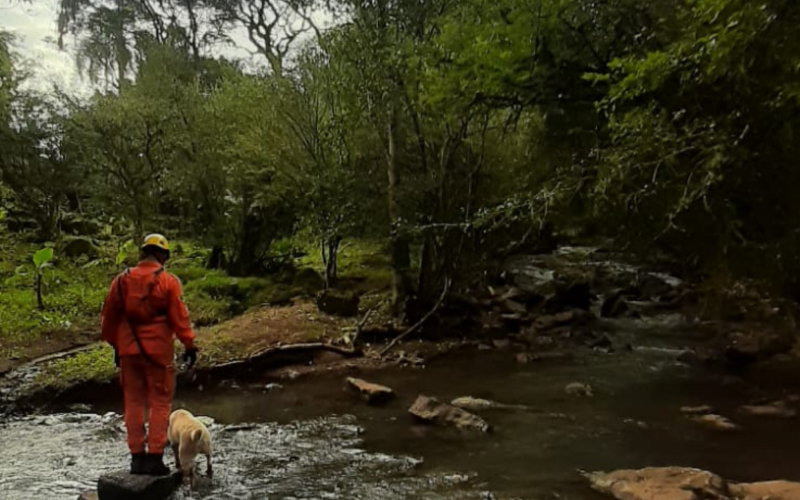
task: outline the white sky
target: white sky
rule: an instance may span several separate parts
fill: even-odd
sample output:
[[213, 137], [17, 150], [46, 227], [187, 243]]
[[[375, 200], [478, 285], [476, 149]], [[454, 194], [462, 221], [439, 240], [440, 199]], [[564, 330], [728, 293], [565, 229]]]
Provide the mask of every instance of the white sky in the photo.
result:
[[[33, 72], [34, 78], [28, 83], [40, 91], [51, 91], [55, 85], [73, 95], [89, 95], [91, 91], [90, 84], [79, 76], [73, 56], [69, 53], [71, 39], [66, 41], [66, 50], [60, 51], [57, 45], [57, 22], [58, 0], [33, 0], [29, 3], [18, 0], [0, 0], [0, 29], [13, 33], [17, 39], [15, 47], [17, 51], [26, 61], [26, 68]], [[228, 57], [249, 59], [250, 67], [256, 62], [245, 49], [225, 48], [218, 51]], [[244, 31], [240, 30], [229, 34], [238, 47], [251, 46]], [[329, 25], [332, 20], [323, 14], [319, 13], [314, 15], [315, 21], [323, 25]]]
[[57, 0], [34, 0], [30, 3], [23, 3], [16, 0], [0, 0], [0, 29], [13, 33], [17, 37], [16, 46], [20, 55], [28, 60], [28, 68], [35, 74], [34, 86], [42, 90], [52, 89], [54, 84], [71, 93], [79, 94], [89, 91], [87, 84], [80, 79], [72, 56], [66, 51], [60, 51], [57, 46]]

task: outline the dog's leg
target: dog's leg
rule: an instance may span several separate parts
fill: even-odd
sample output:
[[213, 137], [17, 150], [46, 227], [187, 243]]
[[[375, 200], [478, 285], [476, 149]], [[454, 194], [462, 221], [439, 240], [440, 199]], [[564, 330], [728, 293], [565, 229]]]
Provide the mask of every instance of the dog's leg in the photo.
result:
[[172, 450], [174, 455], [175, 461], [175, 465], [178, 470], [181, 470], [181, 466], [179, 454], [179, 445], [177, 444], [172, 444]]
[[207, 464], [206, 473], [209, 478], [213, 477], [213, 473], [211, 461], [211, 455], [212, 454], [208, 453], [206, 454], [206, 458]]

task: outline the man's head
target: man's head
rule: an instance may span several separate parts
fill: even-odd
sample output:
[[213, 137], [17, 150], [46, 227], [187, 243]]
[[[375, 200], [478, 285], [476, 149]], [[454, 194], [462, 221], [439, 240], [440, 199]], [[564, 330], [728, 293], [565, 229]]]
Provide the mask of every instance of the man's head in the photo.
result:
[[170, 257], [169, 243], [165, 236], [156, 233], [146, 236], [140, 250], [140, 260], [155, 260], [162, 264], [164, 264]]

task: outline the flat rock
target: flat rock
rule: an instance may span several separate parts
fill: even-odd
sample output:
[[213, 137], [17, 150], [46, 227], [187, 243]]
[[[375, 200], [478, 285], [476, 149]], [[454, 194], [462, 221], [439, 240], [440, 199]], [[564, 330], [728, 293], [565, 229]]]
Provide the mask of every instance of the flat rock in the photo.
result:
[[523, 410], [528, 408], [523, 405], [518, 405], [501, 403], [494, 401], [468, 396], [454, 399], [450, 404], [455, 407], [470, 411], [493, 410]]
[[348, 385], [358, 391], [367, 402], [372, 404], [377, 403], [384, 402], [394, 397], [394, 393], [392, 389], [388, 387], [368, 382], [364, 380], [352, 377], [348, 377], [347, 380]]
[[637, 470], [621, 470], [609, 473], [598, 472], [585, 475], [591, 484], [592, 488], [604, 494], [610, 495], [619, 500], [697, 500], [704, 497], [696, 495], [696, 492], [707, 492], [707, 498], [715, 498], [722, 500], [729, 498], [725, 495], [727, 488], [725, 480], [715, 474], [697, 469], [680, 467], [656, 467]]
[[680, 408], [681, 413], [688, 415], [700, 415], [709, 414], [713, 413], [714, 409], [709, 405], [704, 405], [700, 406], [685, 406]]
[[595, 490], [621, 500], [795, 500], [800, 499], [800, 483], [781, 480], [738, 484], [730, 483], [716, 474], [698, 469], [681, 467], [654, 467], [637, 470], [621, 470], [609, 473], [599, 472], [584, 474]]
[[794, 418], [796, 415], [796, 411], [788, 407], [785, 402], [780, 401], [772, 404], [760, 405], [746, 405], [739, 408], [740, 412], [748, 415], [755, 416], [789, 418]]
[[493, 346], [497, 349], [501, 349], [501, 350], [510, 348], [511, 346], [511, 341], [507, 339], [496, 339], [492, 341]]
[[182, 485], [182, 476], [180, 472], [176, 472], [169, 476], [155, 476], [131, 475], [126, 470], [101, 476], [98, 480], [98, 487], [97, 496], [98, 500], [166, 500]]
[[717, 414], [707, 414], [705, 415], [700, 415], [691, 417], [691, 420], [709, 429], [724, 432], [729, 432], [739, 430], [738, 426], [725, 417]]
[[436, 398], [420, 395], [408, 411], [413, 415], [421, 420], [437, 424], [454, 426], [460, 429], [473, 430], [478, 430], [482, 432], [488, 432], [490, 428], [489, 424], [479, 417], [462, 409], [449, 404], [439, 402]]
[[77, 500], [98, 500], [98, 495], [96, 491], [88, 491], [83, 493], [79, 496]]
[[777, 481], [768, 481], [764, 482], [736, 484], [729, 487], [731, 494], [738, 500], [795, 500], [800, 499], [800, 483], [779, 480]]

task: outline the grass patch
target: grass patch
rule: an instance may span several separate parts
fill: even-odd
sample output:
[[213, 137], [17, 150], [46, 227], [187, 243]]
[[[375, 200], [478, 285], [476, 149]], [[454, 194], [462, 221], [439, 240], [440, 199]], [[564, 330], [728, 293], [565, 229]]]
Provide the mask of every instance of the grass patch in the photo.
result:
[[36, 378], [35, 383], [36, 387], [45, 387], [59, 389], [65, 389], [81, 383], [94, 381], [103, 382], [113, 379], [116, 374], [116, 369], [113, 359], [113, 350], [107, 344], [98, 344], [98, 345], [70, 357], [53, 361], [44, 365]]
[[[111, 282], [123, 267], [116, 264], [121, 249], [126, 248], [125, 265], [134, 265], [138, 251], [134, 245], [123, 246], [119, 241], [98, 241], [100, 258], [90, 263], [84, 258], [69, 260], [56, 250], [54, 266], [45, 270], [44, 283], [44, 311], [37, 310], [34, 287], [35, 273], [31, 259], [33, 254], [41, 245], [29, 243], [16, 234], [0, 241], [0, 320], [0, 366], [4, 360], [13, 365], [47, 352], [45, 340], [52, 342], [53, 350], [61, 348], [84, 332], [95, 332], [99, 330], [101, 308]], [[324, 269], [318, 247], [306, 244], [307, 255], [295, 261], [297, 269], [291, 273], [291, 266], [274, 277], [233, 278], [222, 271], [204, 269], [208, 250], [186, 241], [173, 242], [173, 257], [166, 268], [181, 279], [184, 289], [184, 297], [194, 323], [199, 327], [215, 325], [238, 315], [251, 308], [267, 305], [284, 305], [296, 296], [312, 296], [320, 289], [321, 283], [318, 273]], [[391, 283], [391, 269], [383, 243], [375, 241], [346, 240], [340, 250], [339, 263], [340, 289], [359, 293], [387, 289]], [[223, 334], [216, 345], [220, 354], [230, 347]], [[89, 335], [83, 333], [78, 342], [87, 342]], [[87, 359], [84, 353], [74, 363]], [[309, 332], [308, 338], [316, 338], [315, 332]]]
[[[344, 240], [340, 248], [338, 258], [338, 275], [343, 287], [350, 288], [363, 292], [385, 288], [391, 286], [392, 274], [388, 252], [383, 241], [352, 239], [354, 240]], [[318, 245], [306, 244], [302, 247], [306, 255], [297, 261], [300, 267], [309, 267], [323, 274], [325, 269]]]
[[[35, 271], [31, 260], [34, 252], [42, 246], [12, 236], [0, 244], [0, 285], [4, 289], [0, 296], [0, 360], [23, 361], [29, 358], [28, 351], [41, 354], [41, 343], [47, 338], [54, 340], [73, 338], [80, 332], [99, 330], [101, 308], [111, 282], [123, 267], [115, 265], [122, 246], [119, 242], [106, 242], [100, 246], [100, 257], [90, 263], [84, 258], [69, 260], [56, 251], [54, 266], [45, 270], [43, 284], [44, 310], [40, 311], [37, 307], [34, 285]], [[205, 325], [217, 323], [244, 311], [249, 305], [252, 296], [263, 293], [271, 283], [264, 280], [247, 278], [241, 279], [230, 278], [223, 272], [206, 270], [203, 266], [206, 257], [204, 250], [186, 242], [178, 242], [168, 269], [184, 282], [184, 298], [197, 325]], [[128, 246], [125, 264], [134, 266], [138, 252], [135, 247]]]

